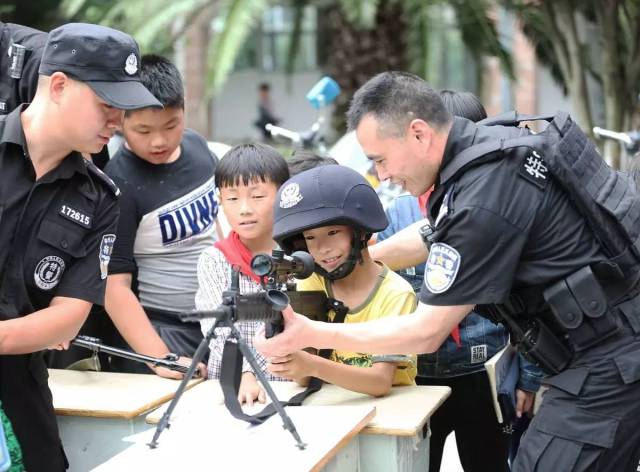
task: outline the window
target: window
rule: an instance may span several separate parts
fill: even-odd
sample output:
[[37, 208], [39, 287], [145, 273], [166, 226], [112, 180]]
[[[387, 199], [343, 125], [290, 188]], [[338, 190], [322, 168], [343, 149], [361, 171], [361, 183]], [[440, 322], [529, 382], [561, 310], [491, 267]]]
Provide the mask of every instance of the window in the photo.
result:
[[[280, 6], [273, 6], [265, 11], [261, 22], [256, 29], [255, 33], [250, 35], [236, 61], [235, 69], [240, 70], [250, 68], [256, 68], [266, 72], [280, 72], [286, 69], [295, 20], [295, 11], [292, 7]], [[317, 43], [316, 39], [317, 27], [317, 12], [315, 7], [305, 6], [303, 12], [300, 36], [298, 40], [298, 49], [294, 67], [295, 71], [315, 70], [317, 66]]]

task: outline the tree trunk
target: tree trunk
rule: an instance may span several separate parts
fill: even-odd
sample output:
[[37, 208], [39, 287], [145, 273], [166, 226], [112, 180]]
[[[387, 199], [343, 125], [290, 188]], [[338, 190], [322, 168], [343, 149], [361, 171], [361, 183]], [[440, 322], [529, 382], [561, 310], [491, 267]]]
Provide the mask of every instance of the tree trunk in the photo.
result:
[[215, 10], [211, 8], [204, 11], [202, 15], [197, 17], [186, 30], [185, 39], [186, 43], [185, 48], [184, 72], [186, 125], [202, 135], [207, 139], [211, 139], [212, 124], [210, 120], [210, 101], [207, 97], [207, 52], [210, 40], [210, 26]]
[[576, 23], [576, 14], [570, 2], [558, 2], [556, 10], [559, 29], [564, 33], [568, 51], [570, 72], [571, 76], [567, 82], [570, 99], [578, 120], [584, 130], [590, 133], [593, 127], [589, 96], [585, 72], [587, 68], [585, 63]]
[[[605, 0], [599, 2], [594, 9], [598, 26], [601, 32], [602, 46], [602, 69], [601, 73], [603, 88], [605, 115], [605, 128], [617, 131], [622, 130], [624, 120], [623, 101], [623, 79], [620, 64], [620, 54], [617, 36], [617, 14], [620, 3], [616, 0]], [[618, 142], [606, 141], [604, 145], [604, 156], [612, 167], [619, 169], [623, 167], [621, 160], [620, 146]]]
[[327, 71], [340, 85], [342, 92], [336, 100], [332, 126], [340, 133], [346, 131], [345, 115], [350, 101], [356, 90], [375, 74], [390, 70], [407, 70], [407, 65], [405, 37], [406, 27], [401, 2], [387, 2], [380, 4], [377, 11], [376, 24], [372, 30], [361, 30], [354, 27], [347, 19], [339, 7], [332, 7], [326, 16], [329, 22], [329, 35], [331, 42], [327, 64]]

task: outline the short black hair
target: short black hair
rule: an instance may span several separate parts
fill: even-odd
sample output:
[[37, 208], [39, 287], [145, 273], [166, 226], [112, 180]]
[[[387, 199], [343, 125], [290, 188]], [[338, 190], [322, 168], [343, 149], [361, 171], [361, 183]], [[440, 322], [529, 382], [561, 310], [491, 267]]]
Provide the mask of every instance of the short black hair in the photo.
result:
[[487, 113], [480, 99], [473, 93], [466, 91], [457, 91], [446, 89], [444, 89], [439, 92], [445, 106], [452, 115], [465, 118], [471, 121], [476, 122], [487, 118]]
[[176, 66], [169, 60], [162, 56], [151, 54], [141, 56], [141, 62], [140, 79], [142, 83], [158, 100], [165, 108], [184, 108], [184, 89], [181, 76]]
[[351, 102], [347, 115], [349, 130], [355, 130], [363, 118], [371, 113], [378, 122], [381, 131], [388, 135], [400, 136], [404, 134], [409, 123], [414, 119], [422, 119], [436, 129], [441, 130], [453, 120], [450, 112], [446, 109], [438, 93], [426, 82], [418, 76], [406, 72], [388, 71], [379, 74], [373, 77], [357, 90]]
[[304, 171], [314, 168], [327, 165], [340, 165], [333, 157], [319, 155], [311, 151], [305, 150], [296, 150], [293, 154], [287, 161], [289, 172], [292, 177]]
[[271, 87], [270, 83], [266, 82], [261, 82], [258, 87], [260, 91], [270, 91]]
[[232, 147], [219, 162], [215, 171], [215, 185], [219, 188], [234, 186], [242, 184], [247, 185], [252, 181], [259, 180], [263, 182], [269, 181], [280, 187], [289, 177], [287, 162], [277, 150], [269, 145], [256, 143], [257, 144], [243, 144]]

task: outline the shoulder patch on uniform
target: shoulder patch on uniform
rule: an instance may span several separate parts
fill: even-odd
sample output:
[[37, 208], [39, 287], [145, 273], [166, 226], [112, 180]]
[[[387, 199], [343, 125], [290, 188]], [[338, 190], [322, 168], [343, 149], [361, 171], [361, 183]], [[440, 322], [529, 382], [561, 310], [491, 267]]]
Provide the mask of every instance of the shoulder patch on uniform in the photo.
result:
[[95, 176], [109, 188], [116, 197], [120, 196], [121, 192], [119, 188], [112, 179], [95, 165], [91, 162], [85, 159], [86, 166], [90, 173]]
[[519, 173], [522, 177], [542, 189], [546, 187], [547, 182], [549, 178], [549, 172], [545, 162], [538, 152], [532, 149], [528, 155], [523, 160]]
[[108, 275], [108, 266], [113, 249], [116, 238], [116, 234], [106, 234], [102, 236], [99, 251], [99, 260], [101, 276], [102, 280], [106, 279]]
[[34, 281], [37, 287], [43, 290], [50, 290], [56, 286], [59, 282], [65, 269], [65, 263], [63, 259], [57, 256], [51, 255], [52, 256], [47, 256], [40, 260], [36, 266], [34, 273]]
[[426, 286], [429, 291], [435, 294], [442, 293], [448, 290], [455, 280], [460, 266], [461, 258], [459, 252], [447, 244], [440, 243], [436, 243], [431, 246], [425, 269], [424, 280]]

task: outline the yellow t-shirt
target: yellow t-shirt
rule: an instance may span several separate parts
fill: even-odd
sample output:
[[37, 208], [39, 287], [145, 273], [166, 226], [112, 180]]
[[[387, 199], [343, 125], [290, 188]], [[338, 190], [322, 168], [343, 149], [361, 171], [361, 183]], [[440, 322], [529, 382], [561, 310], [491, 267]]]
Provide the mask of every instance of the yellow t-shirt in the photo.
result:
[[[416, 297], [411, 285], [400, 276], [383, 265], [383, 270], [379, 277], [378, 281], [371, 294], [359, 307], [349, 307], [349, 311], [345, 318], [344, 323], [356, 323], [369, 321], [389, 316], [397, 316], [413, 312], [416, 307]], [[372, 363], [372, 355], [339, 350], [334, 350], [330, 359], [341, 363], [363, 367], [370, 367]], [[412, 356], [413, 362], [399, 363], [395, 373], [393, 385], [415, 385], [415, 378], [417, 374], [416, 356]], [[329, 297], [333, 297], [331, 287], [324, 278], [314, 273], [311, 277], [297, 282], [297, 289], [301, 291], [323, 290]], [[328, 317], [332, 320], [335, 314], [332, 310]]]

